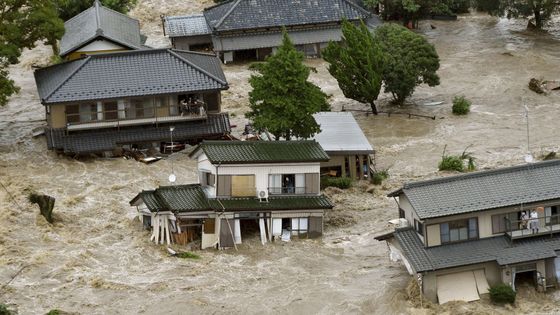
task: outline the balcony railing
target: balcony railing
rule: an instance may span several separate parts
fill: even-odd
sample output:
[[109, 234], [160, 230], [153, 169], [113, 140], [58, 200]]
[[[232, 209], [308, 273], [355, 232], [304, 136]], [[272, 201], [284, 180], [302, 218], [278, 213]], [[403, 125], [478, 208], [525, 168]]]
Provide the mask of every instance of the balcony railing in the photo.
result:
[[[102, 128], [127, 126], [138, 125], [153, 123], [160, 123], [181, 121], [207, 119], [205, 104], [199, 103], [198, 104], [176, 105], [157, 107], [132, 108], [125, 109], [96, 111], [66, 114], [67, 126], [67, 130], [78, 130]], [[166, 115], [158, 116], [158, 111], [162, 108], [166, 108]], [[83, 121], [82, 117], [89, 117], [89, 120]], [[133, 112], [135, 116], [131, 117]]]
[[556, 233], [560, 231], [560, 215], [551, 215], [549, 216], [541, 216], [537, 218], [533, 219], [521, 220], [511, 220], [505, 217], [506, 234], [512, 239], [523, 238]]
[[305, 187], [269, 187], [268, 190], [270, 195], [280, 195], [299, 194], [305, 194], [305, 190], [306, 191]]

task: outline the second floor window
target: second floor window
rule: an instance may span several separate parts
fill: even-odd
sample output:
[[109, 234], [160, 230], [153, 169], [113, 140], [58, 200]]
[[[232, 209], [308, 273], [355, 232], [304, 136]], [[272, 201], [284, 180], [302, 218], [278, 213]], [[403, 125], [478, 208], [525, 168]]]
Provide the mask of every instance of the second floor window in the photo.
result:
[[418, 234], [422, 236], [424, 235], [423, 230], [423, 223], [417, 220], [414, 220], [415, 225], [415, 229]]
[[200, 177], [200, 181], [202, 186], [211, 186], [213, 187], [215, 183], [215, 175], [208, 172], [202, 171]]
[[270, 174], [269, 177], [269, 194], [301, 194], [305, 193], [305, 174]]
[[474, 239], [478, 239], [478, 225], [477, 218], [469, 218], [471, 219], [458, 220], [440, 224], [440, 231], [441, 243], [448, 243], [461, 241]]

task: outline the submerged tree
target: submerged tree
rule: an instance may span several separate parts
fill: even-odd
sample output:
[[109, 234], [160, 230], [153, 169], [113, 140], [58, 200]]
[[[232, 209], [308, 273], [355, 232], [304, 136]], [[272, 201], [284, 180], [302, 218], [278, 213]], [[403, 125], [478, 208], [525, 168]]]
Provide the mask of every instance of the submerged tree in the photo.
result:
[[385, 56], [385, 64], [383, 68], [383, 73], [384, 91], [392, 94], [396, 102], [400, 104], [408, 97], [412, 95], [416, 86], [424, 83], [430, 86], [435, 86], [440, 84], [439, 77], [436, 72], [439, 68], [439, 58], [433, 45], [428, 42], [424, 37], [409, 30], [401, 26], [393, 24], [384, 24], [376, 29], [375, 33], [377, 38], [381, 44], [381, 48]]
[[51, 196], [35, 193], [31, 193], [28, 195], [28, 199], [30, 203], [33, 203], [38, 205], [40, 209], [40, 212], [45, 218], [49, 223], [53, 223], [52, 211], [53, 211], [54, 206], [55, 202], [55, 198], [51, 197]]
[[534, 18], [534, 26], [539, 29], [542, 29], [545, 23], [550, 19], [553, 14], [560, 12], [560, 2], [557, 0], [476, 0], [476, 4], [478, 8], [493, 15], [510, 18], [516, 18], [521, 17], [530, 18], [530, 17]]
[[52, 1], [36, 0], [0, 0], [0, 106], [5, 105], [9, 97], [18, 91], [13, 81], [8, 78], [8, 73], [7, 69], [8, 65], [17, 63], [24, 48], [33, 48], [37, 41], [43, 40], [50, 45], [56, 42], [62, 35], [64, 31], [64, 26], [62, 21], [58, 17]]
[[330, 109], [327, 99], [327, 95], [318, 87], [307, 80], [309, 76], [311, 69], [303, 64], [304, 57], [303, 53], [297, 51], [284, 30], [282, 43], [275, 54], [267, 58], [264, 63], [255, 64], [252, 68], [257, 71], [259, 75], [252, 75], [249, 81], [253, 89], [249, 94], [249, 98], [251, 110], [246, 116], [253, 121], [253, 125], [258, 129], [262, 130], [266, 129], [278, 139], [282, 137], [289, 140], [293, 137], [300, 138], [308, 138], [321, 130], [312, 115], [320, 111], [326, 111]]
[[374, 114], [377, 114], [377, 109], [375, 103], [381, 89], [384, 60], [383, 52], [379, 43], [364, 23], [357, 26], [345, 20], [342, 25], [342, 43], [331, 42], [323, 52], [324, 59], [329, 63], [328, 70], [331, 75], [338, 81], [338, 84], [346, 97], [350, 98], [363, 103], [369, 104]]

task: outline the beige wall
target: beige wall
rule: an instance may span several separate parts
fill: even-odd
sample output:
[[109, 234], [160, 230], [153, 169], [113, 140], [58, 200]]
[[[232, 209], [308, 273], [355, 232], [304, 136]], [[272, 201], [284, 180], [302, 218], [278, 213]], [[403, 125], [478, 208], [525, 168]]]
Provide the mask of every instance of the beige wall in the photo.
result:
[[203, 94], [203, 99], [204, 101], [207, 105], [207, 109], [209, 113], [219, 113], [221, 110], [221, 94], [222, 93], [219, 92], [215, 93], [211, 93]]
[[426, 226], [426, 243], [428, 247], [441, 245], [440, 229], [439, 224], [434, 224], [436, 225], [430, 225]]
[[426, 298], [434, 302], [437, 302], [437, 276], [445, 275], [454, 273], [484, 269], [487, 281], [490, 286], [493, 286], [502, 283], [502, 268], [495, 262], [488, 262], [479, 264], [439, 270], [431, 272], [427, 272], [423, 273], [423, 293]]
[[47, 122], [50, 127], [55, 128], [62, 128], [66, 127], [65, 106], [66, 105], [47, 105], [50, 106], [50, 115], [47, 116]]

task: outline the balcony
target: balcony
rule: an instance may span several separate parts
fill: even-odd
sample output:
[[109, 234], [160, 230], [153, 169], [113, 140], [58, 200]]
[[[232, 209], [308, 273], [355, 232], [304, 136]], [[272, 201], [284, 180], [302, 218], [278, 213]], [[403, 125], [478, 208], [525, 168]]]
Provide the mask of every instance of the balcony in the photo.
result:
[[145, 108], [132, 110], [128, 109], [96, 111], [76, 113], [66, 113], [67, 125], [67, 130], [71, 131], [95, 129], [106, 128], [115, 128], [151, 124], [179, 122], [184, 121], [205, 120], [207, 116], [206, 108], [205, 104], [199, 103], [198, 104], [178, 105]]
[[[517, 239], [538, 236], [547, 235], [551, 235], [554, 233], [560, 232], [560, 215], [551, 215], [549, 216], [541, 216], [537, 219], [519, 220], [511, 220], [505, 217], [506, 234], [512, 239]], [[530, 227], [531, 222], [536, 222], [538, 227], [538, 231], [532, 231]]]
[[306, 191], [305, 187], [268, 187], [269, 195], [287, 195], [300, 194], [304, 194], [307, 192]]

